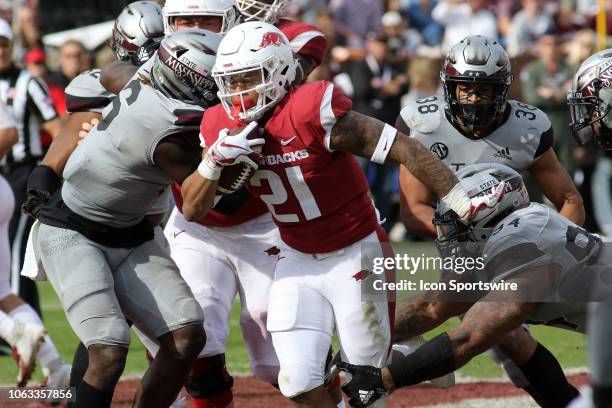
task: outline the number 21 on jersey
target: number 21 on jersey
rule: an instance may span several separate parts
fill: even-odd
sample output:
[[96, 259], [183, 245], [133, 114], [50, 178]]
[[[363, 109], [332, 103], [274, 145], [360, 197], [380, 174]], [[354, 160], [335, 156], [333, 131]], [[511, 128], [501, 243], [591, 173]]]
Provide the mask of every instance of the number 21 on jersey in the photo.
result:
[[286, 203], [289, 199], [288, 190], [292, 192], [299, 204], [304, 220], [311, 220], [321, 216], [321, 212], [310, 189], [306, 183], [300, 165], [284, 168], [289, 186], [286, 188], [281, 177], [271, 170], [258, 170], [250, 181], [251, 185], [258, 187], [262, 187], [262, 180], [266, 180], [271, 190], [271, 194], [264, 194], [260, 196], [277, 222], [290, 223], [300, 222], [300, 218], [298, 214], [278, 214], [274, 206], [280, 206]]

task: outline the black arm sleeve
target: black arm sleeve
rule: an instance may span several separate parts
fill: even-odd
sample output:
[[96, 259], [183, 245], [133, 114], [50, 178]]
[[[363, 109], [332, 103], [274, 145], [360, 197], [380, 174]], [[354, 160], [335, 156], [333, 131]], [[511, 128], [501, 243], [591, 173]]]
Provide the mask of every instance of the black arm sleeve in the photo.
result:
[[553, 146], [554, 142], [554, 134], [552, 126], [542, 134], [539, 144], [534, 156], [534, 159], [539, 157]]
[[417, 384], [424, 381], [441, 377], [455, 370], [456, 368], [454, 357], [452, 344], [446, 331], [423, 345], [413, 353], [399, 358], [394, 357], [393, 362], [387, 367], [390, 373], [396, 388]]

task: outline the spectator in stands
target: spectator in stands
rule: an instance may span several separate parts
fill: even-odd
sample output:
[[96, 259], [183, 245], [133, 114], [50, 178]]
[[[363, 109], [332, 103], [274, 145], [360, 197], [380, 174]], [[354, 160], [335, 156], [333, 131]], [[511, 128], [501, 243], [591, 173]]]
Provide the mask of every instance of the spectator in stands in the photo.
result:
[[[353, 62], [348, 70], [353, 90], [353, 107], [355, 111], [374, 117], [386, 123], [393, 125], [400, 110], [401, 96], [407, 91], [408, 79], [405, 73], [405, 66], [400, 69], [387, 61], [388, 45], [388, 38], [382, 34], [369, 34], [366, 44], [367, 56], [362, 60]], [[396, 213], [392, 213], [393, 204], [391, 197], [393, 191], [395, 168], [390, 166], [384, 166], [371, 163], [363, 163], [369, 178], [371, 192], [383, 219], [389, 220], [383, 226], [387, 231], [393, 226]]]
[[524, 101], [540, 108], [547, 114], [552, 123], [555, 136], [555, 150], [560, 161], [572, 177], [574, 166], [573, 152], [575, 144], [568, 130], [569, 115], [566, 103], [566, 94], [571, 85], [574, 69], [564, 61], [564, 57], [561, 51], [559, 37], [553, 32], [546, 32], [538, 41], [539, 58], [525, 66], [520, 76]]
[[60, 71], [50, 74], [48, 78], [48, 82], [52, 83], [64, 90], [68, 84], [79, 74], [87, 69], [90, 63], [88, 52], [85, 48], [82, 43], [77, 40], [68, 40], [61, 46], [59, 55], [60, 65]]
[[437, 93], [439, 86], [439, 77], [438, 73], [440, 69], [440, 60], [422, 57], [413, 57], [409, 63], [408, 74], [410, 81], [410, 91], [402, 97], [401, 102], [402, 107], [414, 102], [418, 99], [426, 98]]
[[567, 45], [567, 61], [573, 68], [575, 72], [582, 62], [583, 62], [596, 51], [597, 40], [596, 33], [589, 29], [584, 29], [575, 33], [573, 40]]
[[388, 38], [388, 42], [389, 54], [387, 59], [391, 64], [406, 66], [409, 56], [414, 54], [419, 46], [424, 42], [421, 36], [415, 29], [408, 28], [408, 22], [403, 15], [396, 11], [388, 11], [382, 17], [381, 21], [383, 32]]
[[560, 36], [571, 35], [575, 32], [588, 27], [590, 22], [588, 16], [576, 12], [573, 0], [560, 0], [558, 6], [558, 7], [554, 16], [555, 29]]
[[354, 47], [363, 47], [365, 37], [370, 32], [374, 32], [380, 30], [380, 22], [383, 12], [383, 2], [379, 0], [330, 0], [330, 8], [334, 14], [336, 26], [338, 30], [346, 39], [348, 45]]
[[484, 0], [441, 0], [432, 12], [432, 17], [445, 27], [444, 38], [442, 44], [442, 52], [447, 53], [453, 45], [457, 43], [466, 37], [473, 35], [482, 35], [490, 38], [497, 39], [498, 35], [495, 16], [485, 8]]
[[444, 30], [444, 27], [436, 21], [433, 18], [431, 14], [433, 9], [437, 4], [439, 0], [408, 0], [404, 9], [410, 20], [410, 25], [420, 33], [423, 38], [425, 44], [429, 46], [436, 46], [441, 44]]
[[509, 31], [507, 42], [507, 49], [510, 56], [513, 57], [528, 52], [533, 55], [537, 54], [537, 46], [539, 37], [548, 31], [553, 25], [553, 17], [543, 9], [543, 0], [522, 0], [523, 8], [514, 15]]
[[367, 54], [365, 59], [353, 62], [349, 68], [349, 74], [353, 87], [353, 106], [356, 111], [376, 118], [386, 123], [393, 124], [400, 110], [400, 97], [406, 92], [408, 80], [404, 67], [398, 67], [389, 63], [387, 58], [389, 49], [387, 36], [381, 33], [377, 34], [372, 33], [367, 37], [366, 48]]

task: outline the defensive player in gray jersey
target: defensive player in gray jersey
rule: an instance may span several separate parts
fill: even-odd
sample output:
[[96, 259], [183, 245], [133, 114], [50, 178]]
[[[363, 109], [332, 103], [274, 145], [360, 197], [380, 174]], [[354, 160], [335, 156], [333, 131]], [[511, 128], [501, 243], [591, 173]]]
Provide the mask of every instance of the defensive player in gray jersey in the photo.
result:
[[[403, 109], [397, 120], [397, 128], [415, 137], [456, 172], [467, 165], [486, 162], [504, 164], [520, 172], [528, 171], [536, 181], [548, 199], [553, 202], [562, 215], [579, 224], [584, 221], [584, 211], [581, 198], [568, 174], [558, 161], [553, 148], [553, 133], [550, 121], [545, 113], [535, 107], [505, 98], [512, 80], [511, 66], [507, 54], [496, 41], [481, 36], [470, 36], [455, 45], [448, 54], [440, 73], [445, 95], [421, 99]], [[431, 221], [434, 214], [432, 193], [404, 168], [400, 168], [400, 206], [402, 219], [410, 231], [420, 236], [435, 237], [435, 230]], [[534, 393], [520, 369], [495, 347], [492, 351], [494, 359], [500, 363], [516, 386]], [[515, 337], [529, 339], [522, 330], [503, 340], [508, 345], [515, 345], [521, 350], [526, 346]], [[396, 323], [395, 341], [408, 341], [409, 333], [400, 324]], [[403, 315], [411, 312], [406, 305], [399, 304], [396, 314], [396, 320], [401, 320]], [[440, 303], [437, 308], [441, 310], [445, 307], [453, 308], [453, 304]]]
[[[36, 170], [37, 175], [44, 174], [44, 177], [32, 177], [29, 181], [28, 197], [24, 206], [24, 212], [36, 216], [40, 208], [51, 194], [58, 188], [62, 173], [69, 156], [75, 149], [79, 140], [78, 134], [82, 123], [88, 123], [92, 120], [101, 118], [103, 109], [109, 104], [115, 95], [105, 90], [99, 82], [100, 68], [82, 73], [72, 80], [65, 90], [66, 98], [66, 105], [69, 116], [59, 135], [54, 141], [49, 150]], [[162, 10], [160, 6], [152, 1], [140, 1], [129, 4], [121, 11], [116, 20], [112, 30], [110, 45], [118, 60], [138, 63], [137, 52], [140, 47], [148, 43], [158, 44], [164, 36]], [[88, 355], [87, 350], [81, 341], [76, 349], [73, 357], [69, 385], [76, 387], [80, 384], [88, 365]], [[146, 216], [153, 225], [159, 225], [169, 207], [168, 196], [162, 195]], [[155, 237], [164, 240], [161, 228], [155, 228]], [[50, 381], [52, 387], [59, 382]], [[54, 376], [52, 371], [49, 377], [53, 380]], [[68, 402], [69, 408], [74, 403]]]
[[150, 76], [135, 77], [104, 111], [102, 119], [71, 155], [64, 171], [64, 184], [39, 213], [40, 227], [37, 241], [42, 263], [53, 286], [61, 300], [72, 328], [89, 349], [89, 367], [77, 391], [77, 406], [110, 407], [113, 389], [124, 367], [130, 336], [126, 318], [131, 319], [140, 330], [159, 341], [160, 350], [143, 379], [135, 406], [168, 407], [187, 377], [190, 365], [205, 343], [201, 309], [167, 253], [153, 238], [153, 226], [144, 216], [172, 181], [182, 182], [193, 173], [201, 159], [199, 150], [179, 143], [168, 136], [179, 130], [196, 130], [204, 106], [215, 103], [215, 86], [208, 74], [212, 68], [219, 39], [217, 34], [201, 30], [186, 30], [164, 38], [153, 63]]
[[[65, 91], [66, 97], [66, 106], [69, 116], [59, 135], [53, 142], [40, 165], [35, 168], [28, 181], [28, 195], [22, 211], [36, 217], [40, 208], [59, 186], [64, 168], [69, 157], [77, 146], [79, 139], [78, 135], [83, 123], [88, 123], [94, 119], [99, 120], [104, 109], [115, 95], [107, 91], [100, 83], [100, 69], [94, 69], [80, 74], [71, 81]], [[138, 63], [137, 52], [143, 45], [151, 43], [159, 44], [164, 35], [162, 13], [161, 7], [153, 1], [139, 1], [126, 6], [118, 16], [113, 27], [110, 45], [119, 61], [130, 61]]]
[[[565, 217], [581, 225], [584, 220], [584, 211], [581, 198], [568, 174], [558, 161], [553, 148], [553, 131], [549, 120], [545, 113], [537, 108], [518, 101], [505, 99], [512, 80], [510, 61], [504, 49], [496, 41], [480, 36], [470, 36], [455, 45], [448, 54], [440, 73], [445, 95], [423, 98], [402, 109], [396, 123], [398, 129], [416, 138], [456, 172], [466, 165], [487, 162], [504, 164], [520, 172], [528, 171], [535, 180], [545, 195]], [[435, 231], [431, 222], [433, 217], [432, 194], [403, 167], [400, 174], [401, 203], [402, 219], [410, 231], [422, 236], [435, 237]]]
[[[351, 373], [352, 378], [343, 388], [359, 406], [368, 406], [359, 401], [359, 390], [372, 391], [377, 396], [401, 387], [416, 384], [459, 368], [498, 342], [501, 336], [519, 328], [523, 322], [549, 325], [584, 333], [586, 318], [586, 302], [606, 300], [612, 293], [612, 242], [605, 242], [560, 215], [552, 209], [539, 203], [531, 203], [521, 177], [517, 172], [502, 164], [479, 164], [465, 167], [458, 175], [464, 188], [474, 195], [485, 194], [501, 182], [505, 182], [505, 193], [490, 216], [470, 225], [460, 222], [454, 212], [441, 203], [437, 206], [435, 222], [438, 233], [437, 242], [443, 254], [448, 254], [459, 249], [463, 252], [468, 243], [482, 243], [471, 249], [473, 256], [482, 257], [484, 266], [446, 280], [449, 285], [455, 282], [469, 284], [480, 299], [476, 302], [467, 301], [461, 305], [465, 315], [459, 327], [439, 335], [411, 354], [394, 359], [391, 365], [383, 369], [339, 363], [338, 367]], [[538, 381], [555, 390], [545, 407], [565, 407], [577, 391], [567, 383], [555, 383], [560, 366], [549, 366], [540, 372]], [[537, 343], [524, 352], [529, 356], [521, 365], [539, 368], [541, 363], [551, 358], [545, 348]], [[420, 320], [419, 325], [426, 331], [443, 323], [449, 316], [424, 314], [413, 317]], [[430, 299], [438, 299], [439, 293], [429, 293], [423, 295]], [[448, 292], [456, 290], [447, 285]]]
[[[573, 135], [579, 144], [593, 142], [609, 154], [612, 152], [612, 49], [607, 49], [595, 54], [584, 61], [575, 75], [572, 87], [568, 95], [568, 102], [572, 120], [570, 125]], [[571, 408], [586, 408], [595, 407], [600, 408], [612, 406], [612, 349], [609, 342], [612, 337], [612, 297], [605, 301], [591, 304], [588, 329], [589, 351], [592, 385], [592, 397], [584, 396], [582, 401], [577, 401]]]

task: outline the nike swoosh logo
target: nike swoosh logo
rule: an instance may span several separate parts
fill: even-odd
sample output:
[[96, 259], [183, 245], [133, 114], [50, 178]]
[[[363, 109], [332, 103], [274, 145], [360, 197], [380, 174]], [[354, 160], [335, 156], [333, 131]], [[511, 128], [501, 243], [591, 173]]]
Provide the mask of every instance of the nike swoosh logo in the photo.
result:
[[175, 231], [173, 234], [173, 238], [175, 238], [182, 233], [186, 231], [187, 230], [178, 230], [180, 231]]
[[241, 146], [236, 145], [228, 143], [227, 144], [224, 140], [222, 143], [221, 141], [221, 146], [226, 147], [235, 148], [240, 149], [245, 151], [249, 151], [249, 150]]
[[293, 136], [292, 138], [285, 140], [281, 139], [281, 141], [280, 141], [282, 146], [286, 146], [298, 136]]

